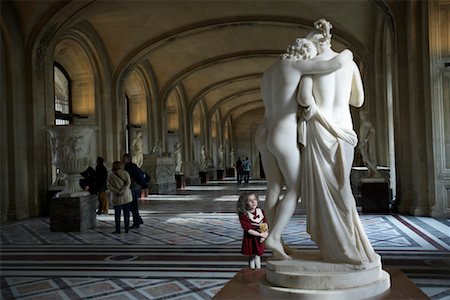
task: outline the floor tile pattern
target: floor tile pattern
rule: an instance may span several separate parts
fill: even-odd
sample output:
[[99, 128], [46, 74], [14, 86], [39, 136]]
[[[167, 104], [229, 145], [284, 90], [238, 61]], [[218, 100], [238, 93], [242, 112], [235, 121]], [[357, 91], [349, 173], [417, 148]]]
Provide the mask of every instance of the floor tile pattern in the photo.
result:
[[[179, 190], [176, 195], [151, 195], [141, 201], [141, 210], [144, 220], [142, 227], [127, 234], [113, 235], [113, 214], [98, 216], [96, 228], [82, 233], [49, 232], [49, 218], [37, 218], [4, 225], [0, 228], [1, 250], [0, 280], [1, 288], [1, 299], [210, 299], [242, 268], [247, 266], [246, 258], [240, 254], [242, 231], [234, 209], [239, 192], [243, 190], [256, 190], [260, 195], [261, 205], [264, 205], [264, 182], [253, 182], [249, 185], [237, 186], [232, 180]], [[450, 300], [450, 220], [394, 215], [374, 215], [362, 214], [361, 219], [367, 234], [376, 251], [381, 255], [385, 267], [402, 269], [431, 299]], [[304, 213], [299, 208], [284, 232], [284, 240], [296, 249], [312, 249], [317, 248], [305, 231], [306, 221]], [[263, 257], [263, 261], [269, 256], [269, 252]]]

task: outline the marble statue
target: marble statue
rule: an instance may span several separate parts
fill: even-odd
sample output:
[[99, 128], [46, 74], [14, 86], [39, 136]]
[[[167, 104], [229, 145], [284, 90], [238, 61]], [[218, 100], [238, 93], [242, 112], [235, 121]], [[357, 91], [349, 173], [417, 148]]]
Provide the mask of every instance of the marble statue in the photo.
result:
[[361, 124], [360, 128], [359, 147], [364, 164], [368, 167], [368, 173], [367, 177], [381, 177], [381, 176], [377, 169], [377, 163], [375, 145], [375, 130], [373, 126], [368, 117], [368, 112], [364, 110], [360, 111], [360, 116]]
[[222, 169], [223, 171], [224, 167], [224, 152], [223, 145], [220, 145], [218, 152], [218, 169]]
[[[267, 269], [264, 278], [260, 281], [259, 288], [268, 299], [319, 299], [323, 300], [366, 299], [382, 293], [390, 288], [390, 275], [382, 269], [380, 256], [375, 253], [362, 227], [350, 186], [350, 172], [357, 139], [353, 127], [349, 106], [361, 107], [364, 100], [361, 76], [356, 65], [347, 51], [339, 54], [331, 49], [331, 24], [323, 19], [315, 22], [316, 32], [310, 37], [314, 44], [312, 48], [307, 41], [297, 41], [300, 46], [290, 47], [282, 59], [269, 68], [263, 75], [262, 88], [263, 99], [266, 111], [264, 121], [258, 129], [257, 143], [268, 178], [265, 209], [270, 215], [269, 228], [270, 233], [265, 242], [266, 246], [272, 249], [273, 257], [266, 262]], [[307, 230], [318, 247], [319, 251], [293, 251], [282, 242], [281, 233], [294, 212], [299, 193], [307, 208]], [[287, 192], [282, 200], [278, 200], [284, 181]], [[301, 56], [311, 60], [298, 60], [297, 53]], [[314, 45], [319, 52], [314, 58]]]
[[179, 142], [177, 142], [174, 146], [175, 165], [175, 174], [181, 174], [182, 172], [182, 166], [183, 164], [181, 150], [181, 143]]
[[134, 136], [131, 145], [132, 160], [138, 167], [142, 167], [143, 163], [143, 143], [142, 132], [139, 131], [134, 133]]
[[[304, 130], [300, 132], [300, 140], [304, 147], [301, 162], [301, 192], [302, 200], [306, 202], [307, 214], [307, 230], [313, 241], [317, 244], [324, 261], [343, 264], [360, 265], [379, 261], [379, 257], [374, 251], [365, 233], [359, 217], [350, 184], [350, 173], [354, 155], [354, 148], [357, 144], [357, 136], [353, 129], [353, 125], [349, 105], [360, 108], [364, 101], [364, 94], [361, 76], [357, 66], [353, 61], [343, 67], [329, 74], [318, 74], [302, 77], [299, 88], [299, 104], [304, 108], [299, 122], [304, 122]], [[321, 33], [315, 34], [319, 54], [311, 61], [317, 63], [335, 58], [339, 55], [331, 47], [331, 24], [325, 20], [321, 19], [314, 24]]]
[[156, 154], [154, 155], [161, 156], [162, 154], [162, 150], [161, 141], [159, 140], [152, 149], [151, 152], [151, 154]]
[[235, 157], [234, 148], [232, 148], [230, 152], [230, 155], [231, 167], [235, 167]]
[[200, 157], [200, 171], [205, 171], [207, 169], [208, 165], [207, 157], [205, 147], [204, 145], [201, 146]]
[[[273, 259], [290, 259], [290, 249], [281, 241], [281, 235], [288, 222], [294, 213], [300, 194], [300, 150], [297, 141], [297, 114], [299, 107], [296, 97], [298, 85], [303, 74], [320, 74], [335, 71], [352, 60], [352, 54], [348, 49], [327, 61], [315, 61], [309, 60], [317, 54], [316, 48], [310, 40], [302, 38], [295, 41], [280, 58], [263, 73], [261, 88], [265, 110], [264, 118], [256, 133], [256, 145], [260, 153], [267, 180], [267, 188], [265, 206], [266, 216], [268, 220], [270, 233], [265, 242], [266, 246], [272, 250]], [[284, 184], [287, 188], [284, 196], [280, 199]]]

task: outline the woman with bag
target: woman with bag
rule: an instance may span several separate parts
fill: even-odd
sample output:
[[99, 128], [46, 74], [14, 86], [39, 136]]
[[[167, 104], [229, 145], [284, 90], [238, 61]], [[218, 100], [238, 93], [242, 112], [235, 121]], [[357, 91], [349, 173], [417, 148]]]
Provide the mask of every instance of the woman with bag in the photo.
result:
[[114, 161], [112, 167], [112, 172], [108, 176], [107, 182], [107, 186], [111, 193], [111, 198], [114, 208], [115, 225], [115, 229], [114, 234], [120, 234], [121, 230], [120, 223], [121, 213], [122, 209], [124, 213], [125, 233], [128, 233], [129, 229], [130, 211], [130, 204], [132, 201], [132, 196], [130, 188], [131, 180], [129, 174], [123, 168], [123, 164], [119, 161]]

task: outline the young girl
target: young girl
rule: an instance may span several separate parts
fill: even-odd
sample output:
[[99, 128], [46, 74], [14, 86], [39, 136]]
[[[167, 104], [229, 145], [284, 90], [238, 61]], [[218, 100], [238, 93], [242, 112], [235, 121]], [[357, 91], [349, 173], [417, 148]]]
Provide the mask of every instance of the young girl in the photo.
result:
[[252, 192], [244, 192], [240, 194], [236, 211], [239, 216], [240, 222], [244, 232], [241, 253], [249, 256], [249, 267], [252, 269], [261, 269], [261, 257], [265, 250], [264, 241], [268, 234], [267, 222], [263, 210], [258, 207], [258, 197], [256, 193]]

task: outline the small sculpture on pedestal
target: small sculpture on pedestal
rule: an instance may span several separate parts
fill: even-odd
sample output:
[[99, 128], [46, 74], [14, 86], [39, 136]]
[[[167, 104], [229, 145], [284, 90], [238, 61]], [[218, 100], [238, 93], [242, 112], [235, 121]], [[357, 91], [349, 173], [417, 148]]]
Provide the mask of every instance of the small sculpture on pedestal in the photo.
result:
[[143, 132], [139, 131], [134, 133], [134, 135], [131, 146], [132, 157], [132, 161], [139, 167], [142, 167], [143, 161], [143, 142], [142, 133]]
[[232, 168], [235, 167], [235, 157], [234, 148], [232, 148], [230, 152], [230, 165]]
[[183, 163], [181, 151], [181, 143], [179, 142], [177, 142], [174, 146], [175, 167], [175, 174], [179, 174], [183, 173], [182, 171], [182, 167]]
[[222, 145], [220, 145], [218, 152], [218, 169], [223, 170], [224, 168], [224, 150]]
[[152, 149], [150, 154], [153, 154], [158, 156], [159, 158], [162, 154], [162, 150], [161, 141], [159, 140]]
[[208, 163], [207, 158], [205, 147], [206, 146], [202, 145], [200, 153], [200, 171], [206, 171], [208, 167]]
[[360, 127], [359, 147], [364, 164], [368, 167], [368, 173], [367, 177], [381, 177], [381, 176], [377, 169], [376, 149], [375, 140], [375, 129], [370, 121], [368, 117], [368, 113], [366, 110], [360, 111], [361, 126]]

